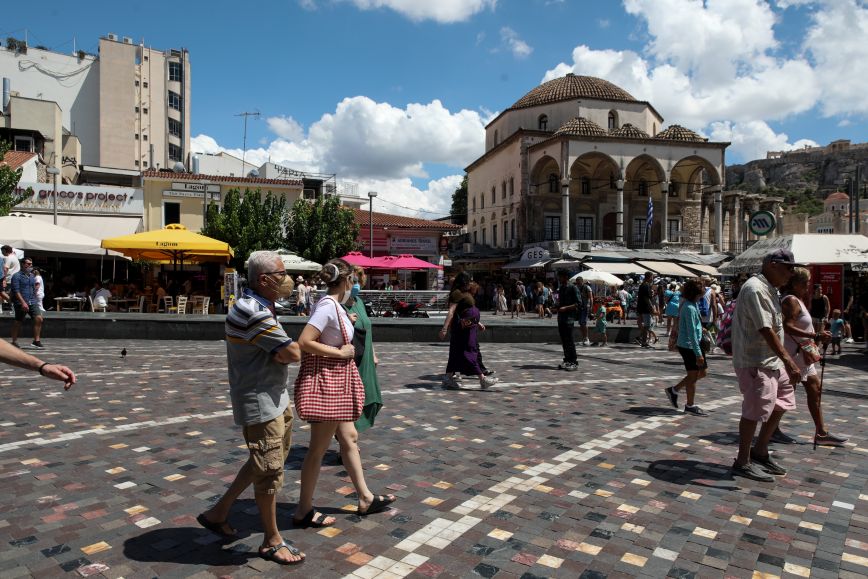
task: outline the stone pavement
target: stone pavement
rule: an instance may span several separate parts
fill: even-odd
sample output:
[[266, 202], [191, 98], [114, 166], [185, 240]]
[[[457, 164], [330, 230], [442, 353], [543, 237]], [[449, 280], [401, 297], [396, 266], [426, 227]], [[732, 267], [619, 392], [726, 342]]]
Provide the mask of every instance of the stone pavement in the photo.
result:
[[800, 389], [799, 410], [786, 416], [784, 426], [800, 443], [776, 448], [778, 459], [790, 472], [772, 484], [731, 478], [728, 469], [733, 460], [740, 401], [728, 358], [712, 356], [710, 377], [701, 383], [697, 401], [712, 413], [706, 419], [671, 410], [662, 389], [682, 377], [681, 361], [672, 353], [629, 346], [579, 349], [581, 371], [566, 374], [554, 369], [560, 359], [559, 345], [482, 344], [486, 362], [503, 381], [490, 391], [481, 391], [465, 378], [466, 389], [448, 392], [439, 386], [447, 349], [444, 344], [380, 344], [378, 350], [385, 406], [373, 429], [363, 434], [360, 442], [370, 488], [400, 497], [392, 511], [362, 519], [351, 512], [356, 502], [350, 482], [330, 450], [319, 482], [317, 506], [339, 519], [333, 529], [294, 530], [290, 523], [308, 430], [298, 421], [278, 516], [285, 537], [306, 552], [310, 560], [300, 567], [282, 568], [255, 556], [262, 536], [251, 494], [244, 494], [230, 520], [244, 537], [227, 545], [197, 525], [194, 518], [219, 496], [247, 455], [229, 409], [224, 346], [220, 341], [56, 340], [40, 356], [76, 367], [81, 382], [67, 394], [55, 383], [7, 366], [0, 366], [0, 477], [6, 498], [0, 501], [0, 576], [211, 577], [215, 576], [408, 577], [863, 577], [868, 573], [868, 393], [865, 388], [868, 359], [852, 347], [828, 365], [823, 402], [831, 429], [851, 436], [846, 449], [810, 448], [812, 427]]

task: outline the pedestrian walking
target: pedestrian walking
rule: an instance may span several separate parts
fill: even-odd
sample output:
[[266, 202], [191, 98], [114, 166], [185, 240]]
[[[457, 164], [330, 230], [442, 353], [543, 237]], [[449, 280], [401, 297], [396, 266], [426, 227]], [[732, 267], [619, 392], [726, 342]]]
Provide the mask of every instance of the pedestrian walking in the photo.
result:
[[708, 416], [707, 412], [695, 404], [696, 383], [707, 375], [707, 364], [704, 353], [700, 346], [702, 335], [702, 326], [698, 308], [696, 303], [702, 294], [702, 286], [697, 280], [689, 280], [684, 284], [682, 297], [683, 301], [677, 316], [678, 321], [676, 345], [678, 351], [682, 358], [687, 374], [679, 383], [666, 389], [667, 397], [674, 408], [679, 408], [678, 399], [680, 391], [686, 391], [687, 398], [684, 413], [698, 416]]
[[626, 324], [627, 314], [628, 307], [630, 299], [630, 295], [626, 288], [623, 286], [618, 290], [617, 294], [620, 304], [621, 310], [618, 322], [619, 325], [623, 323]]
[[[674, 282], [672, 282], [664, 294], [665, 304], [664, 312], [667, 323], [666, 336], [670, 336], [673, 331], [673, 326], [678, 315], [682, 295], [678, 285]], [[677, 331], [677, 326], [674, 330]]]
[[846, 325], [842, 315], [841, 310], [836, 308], [832, 312], [829, 324], [829, 330], [831, 334], [832, 355], [840, 355], [842, 339], [846, 338]]
[[501, 314], [505, 316], [507, 312], [508, 306], [507, 300], [504, 289], [503, 285], [498, 284], [496, 288], [496, 310], [495, 315]]
[[643, 283], [639, 287], [636, 304], [637, 317], [640, 335], [639, 334], [638, 343], [641, 347], [646, 348], [650, 347], [648, 334], [651, 327], [652, 315], [653, 317], [655, 309], [652, 297], [652, 291], [651, 284], [653, 276], [652, 272], [645, 272]]
[[578, 367], [574, 333], [574, 324], [578, 317], [581, 299], [578, 288], [568, 282], [569, 276], [567, 270], [559, 270], [557, 275], [559, 283], [559, 302], [557, 310], [558, 316], [558, 328], [563, 350], [563, 360], [558, 369], [569, 371], [576, 371]]
[[607, 346], [607, 310], [604, 304], [602, 302], [596, 311], [595, 328], [596, 335], [593, 337], [595, 338], [591, 346]]
[[284, 464], [291, 445], [293, 414], [287, 389], [288, 365], [301, 359], [299, 345], [286, 334], [277, 320], [274, 303], [276, 299], [290, 296], [294, 286], [279, 255], [270, 251], [254, 251], [248, 259], [248, 287], [229, 312], [225, 324], [230, 396], [235, 424], [241, 427], [249, 456], [226, 492], [213, 507], [198, 516], [197, 520], [203, 527], [223, 537], [235, 538], [237, 533], [228, 520], [232, 505], [245, 489], [253, 485], [255, 499], [264, 533], [263, 540], [258, 549], [259, 556], [282, 565], [298, 564], [304, 561], [305, 554], [284, 541], [277, 524], [277, 494], [283, 486]]
[[[841, 446], [848, 439], [831, 433], [826, 429], [821, 402], [821, 386], [816, 365], [822, 358], [817, 345], [817, 341], [827, 344], [831, 341], [832, 335], [828, 330], [815, 331], [811, 313], [804, 303], [810, 296], [810, 272], [807, 268], [795, 267], [793, 276], [783, 290], [782, 308], [785, 337], [785, 348], [800, 370], [800, 376], [806, 392], [808, 409], [815, 426], [814, 441], [815, 445]], [[794, 440], [777, 429], [771, 438], [772, 442], [789, 442]]]
[[307, 303], [309, 294], [309, 290], [302, 275], [296, 277], [296, 298], [295, 311], [297, 316], [302, 316], [307, 314]]
[[[740, 291], [732, 322], [733, 364], [743, 398], [742, 411], [739, 426], [739, 451], [732, 467], [733, 475], [771, 483], [775, 475], [784, 476], [787, 470], [773, 460], [768, 449], [770, 438], [786, 411], [796, 409], [793, 384], [800, 380], [801, 371], [784, 347], [783, 316], [777, 290], [785, 285], [792, 276], [795, 263], [792, 252], [785, 249], [778, 249], [766, 255], [763, 261], [761, 273], [745, 282]], [[756, 443], [752, 446], [758, 421], [762, 423]]]
[[[364, 386], [365, 395], [362, 414], [355, 423], [355, 430], [359, 433], [363, 432], [374, 425], [375, 419], [382, 406], [382, 398], [377, 373], [377, 368], [379, 361], [374, 347], [372, 325], [363, 301], [360, 297], [361, 288], [367, 284], [367, 276], [361, 267], [353, 267], [356, 280], [351, 289], [351, 303], [348, 309], [348, 314], [355, 315], [354, 326], [354, 343], [361, 346], [363, 352], [355, 351], [355, 359], [358, 360], [357, 367]], [[348, 426], [344, 432], [353, 435]]]
[[19, 347], [18, 340], [21, 324], [29, 314], [34, 324], [32, 346], [40, 349], [44, 347], [41, 341], [41, 333], [43, 322], [43, 311], [39, 305], [37, 294], [36, 280], [33, 271], [32, 259], [25, 257], [21, 264], [21, 270], [13, 275], [11, 281], [11, 295], [15, 318], [12, 325], [11, 334], [11, 341], [13, 346]]
[[374, 495], [367, 486], [357, 443], [357, 431], [354, 423], [362, 414], [364, 403], [364, 386], [354, 361], [353, 323], [342, 306], [349, 301], [354, 283], [353, 268], [343, 259], [334, 259], [325, 263], [318, 276], [326, 284], [326, 293], [313, 307], [309, 319], [298, 340], [302, 353], [302, 361], [295, 384], [294, 401], [300, 418], [310, 423], [310, 443], [302, 465], [300, 497], [293, 519], [294, 526], [320, 528], [334, 525], [335, 517], [327, 516], [314, 507], [313, 500], [323, 458], [332, 438], [337, 434], [340, 444], [342, 462], [355, 488], [358, 499], [357, 515], [365, 516], [384, 511], [395, 499], [394, 495]]
[[578, 319], [580, 334], [580, 342], [582, 346], [590, 346], [591, 343], [589, 339], [588, 326], [588, 318], [593, 306], [594, 300], [593, 291], [590, 285], [581, 276], [576, 279], [575, 285], [579, 291], [580, 298], [578, 314]]
[[10, 304], [10, 308], [14, 311], [14, 301], [11, 294], [12, 290], [11, 282], [13, 275], [19, 272], [21, 268], [19, 260], [13, 248], [8, 245], [4, 245], [0, 248], [3, 258], [2, 264], [3, 268], [3, 274], [0, 280], [0, 308], [2, 308], [2, 302], [6, 302]]
[[813, 287], [813, 293], [810, 299], [810, 314], [815, 332], [819, 332], [823, 330], [830, 314], [831, 308], [829, 298], [823, 293], [821, 284], [815, 284]]
[[474, 294], [479, 289], [467, 273], [461, 272], [456, 277], [449, 300], [450, 306], [444, 325], [440, 332], [441, 339], [445, 338], [447, 332], [450, 332], [450, 345], [444, 385], [447, 389], [456, 389], [462, 386], [460, 377], [462, 374], [476, 376], [482, 389], [487, 389], [498, 381], [490, 372], [487, 376], [481, 357], [478, 341], [478, 332], [485, 330], [485, 326], [480, 322], [479, 311], [475, 304]]

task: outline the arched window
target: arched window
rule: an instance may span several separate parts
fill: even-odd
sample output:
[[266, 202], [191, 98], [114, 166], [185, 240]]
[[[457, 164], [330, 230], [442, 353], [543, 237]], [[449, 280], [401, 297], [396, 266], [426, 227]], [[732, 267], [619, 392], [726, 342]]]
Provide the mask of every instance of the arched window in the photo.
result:
[[514, 194], [514, 178], [510, 176], [509, 185], [509, 195], [511, 198]]
[[475, 195], [472, 199], [472, 211], [475, 212], [476, 210], [476, 199]]
[[648, 185], [646, 179], [641, 179], [638, 184], [638, 196], [643, 197], [648, 196]]
[[617, 113], [613, 110], [608, 113], [608, 129], [613, 130], [618, 128], [618, 122]]
[[491, 190], [491, 206], [494, 207], [496, 203], [496, 186], [493, 186]]
[[591, 195], [591, 185], [590, 178], [586, 176], [581, 178], [581, 193], [587, 195]]
[[505, 180], [504, 182], [503, 180], [501, 188], [502, 199], [505, 199], [506, 197], [507, 188], [507, 184]]
[[544, 114], [543, 114], [539, 116], [538, 121], [538, 129], [542, 131], [546, 131], [547, 129], [548, 120], [548, 116]]
[[657, 132], [657, 127], [656, 123], [653, 123], [652, 128], [652, 136], [656, 136]]
[[558, 175], [554, 173], [550, 174], [548, 179], [549, 189], [549, 193], [558, 193]]
[[484, 194], [480, 194], [480, 209], [484, 209], [485, 208], [484, 199]]

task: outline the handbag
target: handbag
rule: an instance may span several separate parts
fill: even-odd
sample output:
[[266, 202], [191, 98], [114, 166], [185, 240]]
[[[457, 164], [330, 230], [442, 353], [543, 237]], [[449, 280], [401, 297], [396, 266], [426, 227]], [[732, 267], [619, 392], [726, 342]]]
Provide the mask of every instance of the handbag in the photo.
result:
[[711, 349], [712, 345], [712, 339], [710, 333], [706, 329], [702, 329], [702, 335], [700, 341], [700, 349], [703, 353], [703, 355], [707, 355]]
[[798, 349], [800, 349], [802, 353], [802, 357], [805, 365], [808, 366], [820, 361], [822, 358], [819, 349], [813, 340], [806, 340], [798, 343]]
[[[335, 359], [307, 353], [303, 353], [298, 375], [294, 387], [294, 404], [299, 417], [306, 422], [352, 422], [360, 418], [364, 405], [364, 387], [356, 365], [353, 359]], [[340, 317], [340, 311], [336, 301], [332, 300], [338, 314], [338, 319], [345, 344], [351, 343]]]

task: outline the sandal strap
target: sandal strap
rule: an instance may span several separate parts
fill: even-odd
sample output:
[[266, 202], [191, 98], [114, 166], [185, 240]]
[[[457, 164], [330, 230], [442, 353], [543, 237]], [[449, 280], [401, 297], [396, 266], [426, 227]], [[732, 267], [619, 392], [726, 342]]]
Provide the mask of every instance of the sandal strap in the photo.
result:
[[271, 546], [262, 554], [272, 558], [276, 552], [283, 548], [285, 548], [289, 551], [291, 555], [296, 556], [301, 556], [301, 551], [293, 546], [288, 544], [284, 541], [279, 544], [274, 546]]

